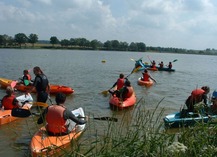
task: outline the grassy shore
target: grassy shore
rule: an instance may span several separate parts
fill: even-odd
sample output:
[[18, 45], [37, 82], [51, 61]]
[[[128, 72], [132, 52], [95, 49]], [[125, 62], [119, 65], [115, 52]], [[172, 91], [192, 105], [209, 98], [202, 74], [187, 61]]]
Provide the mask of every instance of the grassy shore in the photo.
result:
[[129, 114], [127, 111], [117, 123], [113, 122], [103, 122], [104, 133], [98, 132], [98, 128], [99, 122], [93, 121], [89, 122], [88, 126], [83, 134], [84, 136], [78, 140], [72, 141], [70, 149], [64, 150], [64, 156], [71, 157], [184, 157], [182, 156], [191, 157], [212, 157], [216, 156], [217, 152], [217, 128], [216, 124], [199, 124], [193, 127], [189, 128], [181, 128], [173, 132], [164, 128], [164, 125], [162, 120], [163, 110], [159, 111], [157, 106], [155, 110], [151, 111], [143, 109], [140, 109], [140, 105], [145, 105], [140, 102], [136, 105], [136, 109], [131, 114], [132, 118], [130, 122], [126, 122], [124, 118], [129, 118]]

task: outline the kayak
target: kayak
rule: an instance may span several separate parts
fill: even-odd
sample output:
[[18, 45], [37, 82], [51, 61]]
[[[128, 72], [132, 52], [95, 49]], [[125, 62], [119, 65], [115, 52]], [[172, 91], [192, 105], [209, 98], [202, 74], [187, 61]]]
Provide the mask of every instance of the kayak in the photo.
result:
[[[16, 120], [20, 118], [13, 116], [12, 115], [12, 110], [6, 110], [2, 109], [1, 111], [0, 109], [0, 126], [4, 124], [6, 124]], [[32, 102], [33, 100], [31, 95], [29, 94], [27, 95], [22, 95], [18, 97], [17, 98], [18, 101], [22, 102], [29, 101], [27, 102]], [[30, 109], [32, 105], [28, 103], [25, 103], [22, 108], [23, 109], [29, 110]]]
[[158, 70], [157, 66], [156, 68], [148, 67], [145, 69], [153, 71], [158, 71]]
[[158, 71], [162, 71], [175, 72], [175, 69], [165, 68], [156, 67], [158, 68]]
[[[50, 84], [50, 94], [58, 94], [56, 93], [61, 92], [66, 94], [70, 94], [74, 93], [74, 89], [71, 88], [71, 87], [59, 85]], [[32, 89], [32, 85], [25, 86], [24, 84], [18, 83], [17, 83], [15, 87], [15, 89], [19, 90], [20, 91], [25, 92], [29, 90], [31, 87]], [[11, 80], [4, 78], [0, 78], [0, 82], [1, 88], [6, 88], [7, 86], [11, 86], [10, 85], [13, 80]], [[33, 89], [33, 93], [36, 93], [35, 89], [34, 91]]]
[[[47, 134], [45, 127], [41, 127], [34, 135], [31, 140], [30, 145], [31, 153], [32, 157], [45, 156], [51, 156], [55, 154], [61, 153], [61, 150], [65, 148], [70, 145], [71, 141], [77, 139], [81, 134], [84, 131], [85, 127], [86, 124], [80, 125], [76, 125], [76, 123], [74, 123], [74, 128], [72, 132], [66, 135], [60, 136], [51, 136]], [[73, 110], [72, 112], [75, 116], [79, 116], [85, 117], [84, 110], [83, 112], [83, 108], [80, 107], [80, 108]]]
[[196, 113], [190, 112], [186, 112], [185, 116], [181, 116], [181, 112], [176, 112], [171, 114], [170, 114], [164, 117], [163, 119], [165, 126], [165, 127], [170, 128], [186, 127], [195, 125], [197, 123], [206, 123], [211, 122], [215, 120], [217, 120], [217, 115], [211, 115], [208, 117], [207, 115], [203, 115]]
[[154, 80], [149, 79], [149, 81], [143, 81], [141, 78], [143, 77], [140, 77], [137, 82], [138, 84], [139, 85], [148, 87], [152, 86], [154, 82], [152, 81]]
[[117, 97], [115, 96], [117, 95], [111, 95], [109, 102], [111, 110], [112, 109], [116, 109], [120, 110], [134, 106], [136, 102], [136, 97], [135, 92], [134, 92], [131, 97], [130, 97], [123, 101], [121, 100]]

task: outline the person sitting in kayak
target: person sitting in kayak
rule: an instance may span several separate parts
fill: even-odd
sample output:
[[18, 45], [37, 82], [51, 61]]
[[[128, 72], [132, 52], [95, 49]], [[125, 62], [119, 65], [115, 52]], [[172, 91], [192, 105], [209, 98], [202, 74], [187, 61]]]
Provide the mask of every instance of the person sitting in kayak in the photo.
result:
[[204, 102], [206, 98], [205, 93], [205, 91], [203, 89], [199, 88], [196, 89], [192, 91], [190, 96], [189, 96], [185, 102], [185, 103], [187, 107], [187, 111], [190, 112], [197, 112], [195, 108], [196, 105], [199, 104], [204, 104], [205, 107], [205, 103]]
[[9, 85], [6, 89], [6, 95], [3, 97], [2, 102], [2, 106], [0, 106], [4, 108], [4, 110], [12, 110], [14, 108], [20, 108], [21, 103], [20, 105], [18, 100], [17, 100], [15, 95], [14, 92], [13, 88], [10, 86]]
[[142, 80], [145, 81], [150, 81], [151, 78], [155, 83], [157, 81], [149, 74], [147, 69], [146, 68], [142, 74], [143, 74]]
[[169, 62], [168, 69], [172, 69], [172, 62]]
[[151, 68], [156, 68], [156, 63], [154, 59], [151, 63]]
[[[47, 123], [46, 125], [46, 129], [49, 135], [52, 135], [57, 136], [69, 134], [74, 128], [74, 125], [72, 125], [72, 121], [79, 125], [85, 124], [88, 121], [80, 119], [73, 114], [70, 110], [66, 108], [64, 104], [66, 99], [66, 95], [63, 93], [58, 93], [55, 98], [56, 104], [49, 106], [44, 110], [40, 118], [38, 119], [37, 124], [42, 124], [45, 119]], [[86, 118], [87, 120], [87, 117]]]
[[133, 95], [134, 91], [133, 86], [132, 88], [131, 83], [127, 78], [124, 85], [124, 86], [120, 91], [120, 97], [119, 97], [122, 101], [126, 100], [126, 99], [131, 97]]
[[31, 75], [30, 75], [28, 70], [24, 70], [23, 73], [23, 77], [21, 79], [22, 82], [20, 82], [26, 86], [31, 85], [32, 84], [31, 79]]
[[121, 73], [119, 76], [119, 77], [115, 83], [113, 84], [112, 88], [114, 88], [117, 84], [117, 90], [121, 89], [124, 85], [125, 80], [124, 79], [124, 74]]
[[217, 90], [215, 90], [212, 95], [212, 100], [211, 98], [212, 105], [210, 106], [211, 112], [212, 114], [217, 115]]
[[163, 68], [164, 66], [164, 64], [162, 60], [159, 64], [159, 68]]

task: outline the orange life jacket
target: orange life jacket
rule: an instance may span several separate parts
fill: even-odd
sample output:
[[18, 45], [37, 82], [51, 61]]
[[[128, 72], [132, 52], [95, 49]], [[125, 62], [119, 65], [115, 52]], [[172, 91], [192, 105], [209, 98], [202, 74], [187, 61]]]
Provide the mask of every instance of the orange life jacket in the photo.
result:
[[49, 107], [48, 106], [48, 111], [46, 117], [47, 124], [46, 127], [47, 131], [53, 133], [53, 134], [57, 134], [66, 133], [67, 131], [67, 126], [65, 125], [66, 121], [63, 116], [63, 114], [65, 110], [66, 109], [62, 106], [58, 105], [53, 105]]
[[16, 95], [10, 95], [12, 96], [7, 96], [3, 97], [2, 102], [2, 106], [4, 106], [4, 109], [7, 110], [12, 110], [14, 108], [18, 108], [18, 105], [13, 105], [13, 102], [16, 97], [14, 96]]
[[128, 98], [132, 96], [133, 92], [134, 92], [133, 87], [127, 87], [128, 91], [128, 92], [125, 97], [126, 98]]
[[119, 78], [117, 81], [117, 90], [121, 89], [124, 85], [124, 78]]
[[149, 77], [150, 77], [148, 73], [143, 73], [143, 81], [149, 81]]

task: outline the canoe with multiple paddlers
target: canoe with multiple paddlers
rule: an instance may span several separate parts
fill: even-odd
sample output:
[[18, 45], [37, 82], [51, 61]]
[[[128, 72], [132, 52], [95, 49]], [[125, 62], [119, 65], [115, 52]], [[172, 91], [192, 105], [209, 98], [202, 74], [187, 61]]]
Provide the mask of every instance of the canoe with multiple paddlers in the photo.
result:
[[[0, 109], [0, 126], [4, 124], [5, 124], [9, 123], [18, 119], [19, 118], [11, 115], [13, 115], [12, 111], [16, 112], [20, 112], [20, 110], [19, 109], [11, 110], [6, 110], [2, 109], [1, 111]], [[31, 95], [29, 94], [27, 95], [22, 95], [16, 98], [19, 102], [24, 103], [24, 105], [22, 107], [22, 111], [29, 111], [30, 107], [31, 109], [32, 104], [29, 103], [33, 101], [33, 100]], [[15, 114], [19, 114], [21, 113], [17, 113]], [[25, 103], [26, 102], [28, 103]]]
[[[50, 84], [50, 94], [58, 94], [56, 93], [61, 92], [65, 94], [70, 94], [74, 93], [74, 89], [70, 88], [72, 87], [64, 86], [60, 85]], [[31, 87], [32, 89], [32, 85], [25, 86], [25, 85], [21, 83], [17, 83], [15, 87], [13, 87], [19, 91], [25, 92], [29, 90]], [[5, 87], [10, 86], [13, 81], [13, 80], [8, 79], [4, 78], [0, 78], [0, 82], [1, 88], [7, 88]], [[33, 94], [34, 93], [37, 91], [33, 90]]]
[[149, 87], [153, 85], [154, 83], [155, 82], [151, 79], [148, 80], [150, 81], [146, 81], [142, 80], [142, 77], [141, 77], [139, 78], [138, 79], [137, 84], [141, 86], [144, 86]]
[[[45, 156], [50, 156], [60, 154], [62, 149], [63, 149], [70, 145], [71, 141], [77, 139], [81, 134], [84, 131], [85, 127], [86, 124], [80, 125], [76, 125], [76, 123], [72, 123], [74, 124], [74, 128], [71, 133], [61, 136], [54, 136], [48, 135], [47, 131], [46, 131], [45, 127], [41, 127], [34, 135], [31, 140], [30, 146], [31, 152], [32, 157]], [[72, 113], [76, 116], [86, 117], [85, 116], [85, 115], [82, 107], [79, 108], [72, 111]]]

